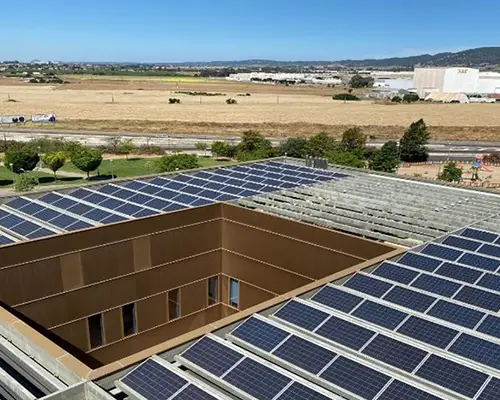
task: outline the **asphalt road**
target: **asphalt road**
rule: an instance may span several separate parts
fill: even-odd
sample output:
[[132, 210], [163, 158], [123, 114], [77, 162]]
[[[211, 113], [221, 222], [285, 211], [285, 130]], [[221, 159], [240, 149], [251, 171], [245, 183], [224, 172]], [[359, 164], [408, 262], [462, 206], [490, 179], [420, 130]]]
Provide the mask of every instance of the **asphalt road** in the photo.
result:
[[[159, 146], [167, 150], [188, 151], [194, 151], [196, 143], [202, 142], [208, 145], [217, 140], [226, 140], [234, 143], [238, 143], [240, 138], [238, 136], [232, 137], [223, 137], [211, 135], [154, 134], [148, 135], [141, 133], [136, 134], [130, 133], [102, 132], [94, 132], [41, 130], [28, 130], [0, 129], [0, 137], [24, 141], [42, 137], [59, 138], [63, 137], [67, 140], [77, 141], [89, 146], [97, 146], [105, 144], [110, 136], [119, 136], [124, 139], [131, 138], [135, 145], [143, 145], [147, 144]], [[452, 142], [439, 142], [435, 141], [428, 144], [431, 160], [461, 160], [472, 159], [477, 154], [488, 154], [492, 152], [500, 152], [500, 142], [476, 142], [472, 141]], [[377, 140], [368, 142], [368, 146], [372, 146], [378, 148], [382, 146], [384, 141]], [[282, 139], [270, 138], [274, 145], [278, 145]]]

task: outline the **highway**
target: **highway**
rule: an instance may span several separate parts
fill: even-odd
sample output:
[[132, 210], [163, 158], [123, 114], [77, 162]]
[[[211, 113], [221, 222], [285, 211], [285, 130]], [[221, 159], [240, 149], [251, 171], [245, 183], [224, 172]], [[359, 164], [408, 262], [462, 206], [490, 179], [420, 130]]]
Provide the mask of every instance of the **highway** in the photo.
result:
[[[135, 145], [143, 145], [147, 144], [159, 146], [168, 151], [190, 151], [195, 150], [195, 143], [202, 142], [208, 145], [217, 140], [225, 140], [236, 144], [241, 140], [239, 136], [192, 135], [184, 134], [156, 134], [108, 132], [93, 132], [71, 131], [43, 130], [0, 129], [0, 138], [13, 139], [23, 141], [28, 141], [36, 138], [45, 137], [56, 139], [64, 138], [66, 140], [76, 141], [92, 147], [106, 144], [109, 137], [118, 136], [124, 139], [132, 139]], [[476, 142], [472, 141], [452, 142], [446, 142], [430, 141], [428, 146], [430, 153], [430, 160], [436, 161], [443, 160], [465, 160], [474, 158], [474, 154], [488, 154], [494, 152], [500, 152], [500, 142]], [[368, 141], [368, 146], [379, 148], [383, 145], [384, 141], [380, 140]], [[269, 138], [274, 145], [279, 145], [283, 139]]]

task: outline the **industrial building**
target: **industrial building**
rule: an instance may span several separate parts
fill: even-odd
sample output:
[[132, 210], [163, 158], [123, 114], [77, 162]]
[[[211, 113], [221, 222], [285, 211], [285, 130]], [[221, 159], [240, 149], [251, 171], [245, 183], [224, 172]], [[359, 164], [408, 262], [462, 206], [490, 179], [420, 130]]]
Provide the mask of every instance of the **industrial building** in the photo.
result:
[[277, 399], [422, 400], [499, 399], [500, 384], [500, 194], [342, 167], [311, 168], [294, 159], [280, 159], [93, 184], [83, 187], [0, 198], [0, 352], [0, 398], [30, 400], [37, 399], [268, 400]]

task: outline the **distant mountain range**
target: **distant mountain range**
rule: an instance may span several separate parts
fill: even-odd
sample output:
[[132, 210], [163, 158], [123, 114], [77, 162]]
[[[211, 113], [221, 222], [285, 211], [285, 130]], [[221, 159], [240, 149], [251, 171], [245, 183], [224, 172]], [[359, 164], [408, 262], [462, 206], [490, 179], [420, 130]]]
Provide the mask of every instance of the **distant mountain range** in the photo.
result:
[[453, 53], [447, 52], [433, 55], [427, 54], [405, 57], [397, 57], [381, 59], [348, 60], [330, 61], [281, 61], [261, 59], [256, 59], [236, 61], [187, 62], [183, 63], [171, 63], [170, 65], [196, 66], [205, 67], [222, 67], [226, 66], [237, 67], [281, 67], [329, 65], [335, 65], [356, 68], [387, 68], [391, 67], [412, 68], [416, 66], [434, 66], [438, 67], [451, 66], [456, 66], [479, 67], [500, 65], [500, 47], [482, 47]]

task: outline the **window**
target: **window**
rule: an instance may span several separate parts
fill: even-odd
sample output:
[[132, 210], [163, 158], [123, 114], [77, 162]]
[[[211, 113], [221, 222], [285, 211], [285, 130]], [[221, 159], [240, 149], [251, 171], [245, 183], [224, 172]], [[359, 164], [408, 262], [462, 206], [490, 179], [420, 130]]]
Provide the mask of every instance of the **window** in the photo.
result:
[[102, 324], [102, 318], [101, 313], [93, 316], [88, 317], [88, 324], [90, 343], [91, 349], [104, 345], [103, 335]]
[[215, 276], [208, 279], [208, 304], [211, 305], [218, 303], [219, 299], [219, 289], [218, 276]]
[[123, 306], [122, 309], [123, 333], [125, 337], [136, 333], [136, 324], [135, 305], [134, 303]]
[[230, 279], [229, 296], [229, 303], [232, 307], [239, 308], [239, 284], [238, 280]]
[[179, 289], [175, 289], [168, 292], [169, 318], [171, 320], [175, 319], [180, 317], [181, 312], [180, 307], [180, 291]]

